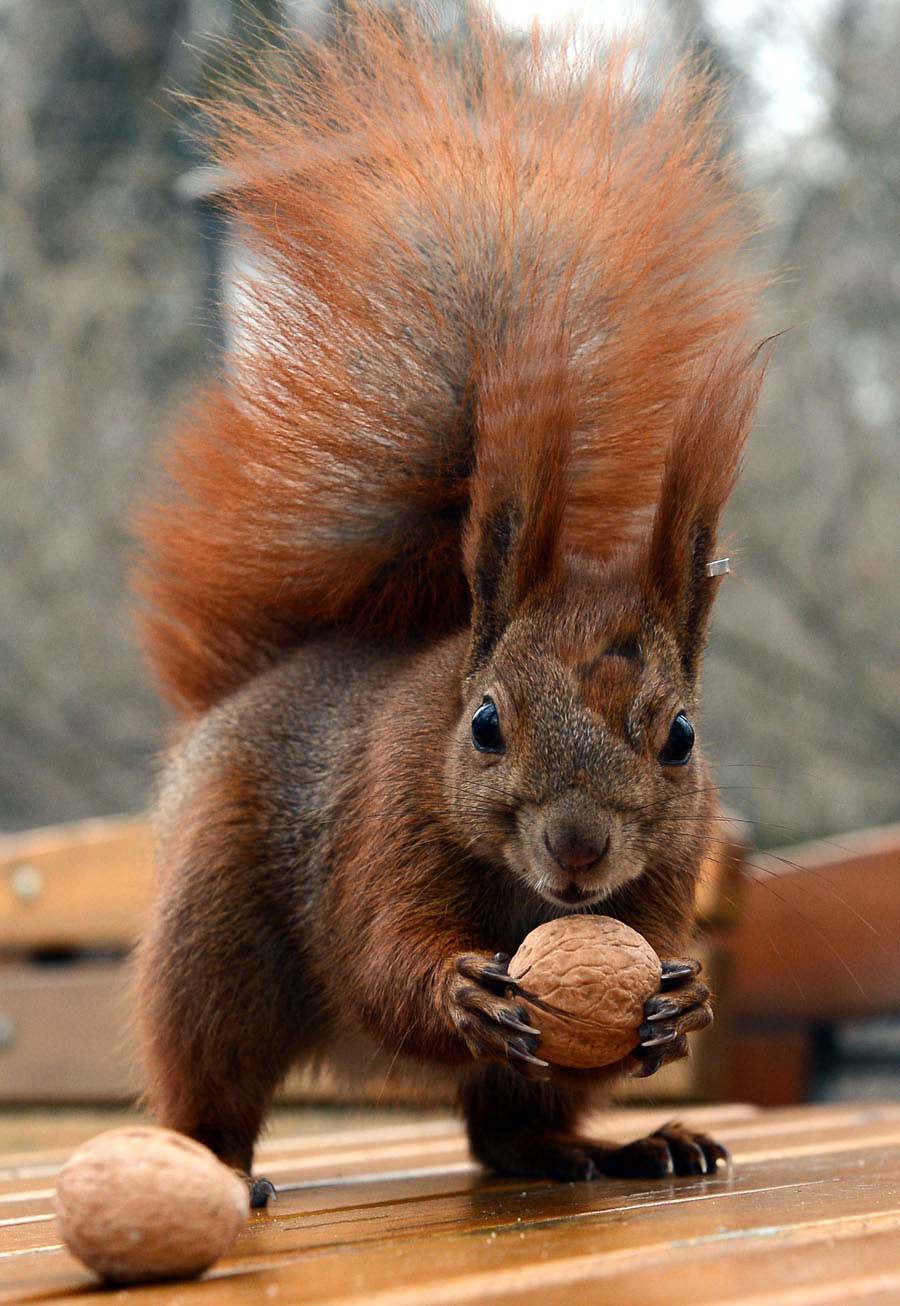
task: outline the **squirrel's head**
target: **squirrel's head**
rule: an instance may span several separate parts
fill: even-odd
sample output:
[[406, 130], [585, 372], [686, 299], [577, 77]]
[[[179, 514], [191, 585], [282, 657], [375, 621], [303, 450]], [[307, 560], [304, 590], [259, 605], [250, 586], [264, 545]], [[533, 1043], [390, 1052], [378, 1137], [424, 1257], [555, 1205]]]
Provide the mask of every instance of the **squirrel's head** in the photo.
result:
[[[648, 865], [666, 859], [674, 844], [686, 852], [702, 841], [713, 795], [696, 738], [696, 658], [703, 637], [700, 626], [684, 633], [691, 643], [682, 646], [662, 614], [648, 606], [648, 595], [625, 576], [571, 561], [552, 590], [533, 595], [507, 625], [489, 656], [468, 671], [448, 768], [454, 811], [462, 817], [466, 837], [480, 854], [505, 865], [546, 900], [560, 907], [588, 907], [639, 876]], [[699, 584], [710, 590], [717, 584], [704, 572]]]
[[[649, 867], [700, 859], [715, 795], [698, 742], [698, 680], [710, 609], [720, 580], [707, 573], [715, 554], [718, 521], [733, 485], [752, 400], [744, 386], [740, 404], [693, 404], [674, 434], [653, 523], [642, 540], [610, 561], [591, 560], [563, 548], [561, 479], [550, 470], [502, 495], [496, 482], [480, 502], [474, 497], [466, 561], [473, 600], [472, 634], [463, 678], [461, 710], [448, 759], [446, 778], [460, 833], [471, 851], [507, 869], [557, 908], [585, 909], [636, 879]], [[731, 430], [714, 426], [731, 417]]]

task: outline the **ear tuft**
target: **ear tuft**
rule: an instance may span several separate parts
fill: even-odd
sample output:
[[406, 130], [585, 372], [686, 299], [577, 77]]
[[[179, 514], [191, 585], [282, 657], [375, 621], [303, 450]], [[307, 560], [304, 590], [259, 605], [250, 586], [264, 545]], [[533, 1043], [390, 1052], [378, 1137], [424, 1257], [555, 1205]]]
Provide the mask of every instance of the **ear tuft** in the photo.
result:
[[504, 500], [494, 505], [482, 520], [470, 581], [473, 604], [473, 631], [469, 657], [470, 671], [487, 662], [515, 608], [517, 599], [513, 561], [514, 549], [522, 528], [521, 512], [513, 500]]
[[[553, 332], [544, 321], [542, 331], [523, 313], [524, 322], [508, 323], [502, 347], [482, 355], [476, 385], [476, 464], [470, 484], [471, 508], [463, 542], [465, 568], [472, 599], [472, 634], [467, 675], [486, 662], [516, 611], [536, 589], [553, 581], [559, 566], [561, 529], [568, 491], [568, 475], [575, 418], [574, 388], [569, 368], [570, 344], [563, 325]], [[554, 306], [545, 305], [546, 317], [552, 321]]]
[[766, 365], [757, 348], [749, 358], [745, 353], [719, 355], [677, 417], [645, 561], [647, 590], [655, 595], [665, 621], [676, 635], [686, 676], [693, 683], [698, 673], [710, 611], [722, 577], [709, 575], [708, 567], [715, 554], [720, 518], [737, 481], [740, 459], [753, 418]]

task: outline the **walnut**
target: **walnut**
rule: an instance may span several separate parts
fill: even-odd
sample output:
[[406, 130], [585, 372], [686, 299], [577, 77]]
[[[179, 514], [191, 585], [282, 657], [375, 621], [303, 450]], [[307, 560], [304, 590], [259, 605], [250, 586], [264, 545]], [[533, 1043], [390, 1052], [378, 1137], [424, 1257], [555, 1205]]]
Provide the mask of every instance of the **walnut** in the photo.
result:
[[104, 1279], [119, 1284], [197, 1276], [230, 1248], [249, 1213], [248, 1185], [201, 1144], [170, 1130], [135, 1126], [106, 1131], [79, 1147], [62, 1167], [57, 1182], [55, 1209], [64, 1242], [75, 1256]]
[[527, 936], [509, 964], [509, 974], [521, 984], [522, 998], [529, 1011], [529, 1021], [541, 1030], [537, 1054], [562, 1067], [599, 1068], [626, 1057], [638, 1044], [638, 1027], [642, 1024], [644, 1003], [660, 990], [661, 964], [655, 952], [641, 935], [614, 918], [599, 916], [574, 916], [557, 919], [538, 927]]

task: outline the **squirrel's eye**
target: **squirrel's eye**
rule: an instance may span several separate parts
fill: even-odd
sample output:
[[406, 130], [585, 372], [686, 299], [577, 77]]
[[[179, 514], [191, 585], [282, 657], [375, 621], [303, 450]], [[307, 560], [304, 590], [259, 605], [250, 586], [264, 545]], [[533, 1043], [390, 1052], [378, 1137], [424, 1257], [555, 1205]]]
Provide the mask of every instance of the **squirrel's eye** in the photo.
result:
[[495, 704], [490, 697], [485, 697], [481, 705], [474, 714], [471, 724], [472, 737], [475, 748], [483, 752], [500, 753], [504, 751], [505, 747], [500, 728], [499, 715]]
[[659, 755], [659, 761], [665, 765], [685, 765], [690, 757], [695, 738], [694, 731], [685, 713], [679, 712], [672, 723], [666, 743]]

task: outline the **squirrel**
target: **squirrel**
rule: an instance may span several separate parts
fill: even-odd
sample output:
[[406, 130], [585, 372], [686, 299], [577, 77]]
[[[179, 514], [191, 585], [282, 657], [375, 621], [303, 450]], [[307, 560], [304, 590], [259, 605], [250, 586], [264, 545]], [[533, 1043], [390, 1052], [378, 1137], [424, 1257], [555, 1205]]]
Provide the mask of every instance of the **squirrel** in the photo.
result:
[[[688, 1052], [688, 1035], [711, 1021], [710, 995], [689, 953], [696, 880], [717, 813], [714, 783], [694, 734], [707, 621], [720, 580], [709, 569], [764, 371], [749, 334], [760, 286], [740, 264], [753, 225], [723, 146], [711, 78], [685, 61], [649, 90], [641, 45], [568, 48], [539, 34], [517, 41], [476, 10], [462, 39], [437, 41], [425, 20], [356, 7], [343, 34], [270, 50], [261, 77], [208, 107], [214, 156], [230, 180], [225, 203], [249, 253], [241, 322], [221, 379], [208, 385], [164, 444], [164, 479], [141, 509], [136, 579], [143, 639], [161, 689], [179, 715], [159, 797], [159, 894], [138, 955], [138, 1021], [152, 1113], [247, 1175], [257, 1205], [273, 1188], [250, 1178], [255, 1144], [275, 1090], [291, 1066], [375, 1047], [455, 1077], [474, 1157], [500, 1174], [571, 1180], [712, 1172], [727, 1155], [720, 1143], [674, 1124], [623, 1147], [584, 1136], [578, 1121], [624, 1075], [647, 1075]], [[613, 915], [642, 932], [663, 960], [661, 991], [648, 1002], [635, 1053], [603, 1071], [566, 1071], [546, 1063], [505, 964], [528, 932], [546, 920], [574, 912]]]

